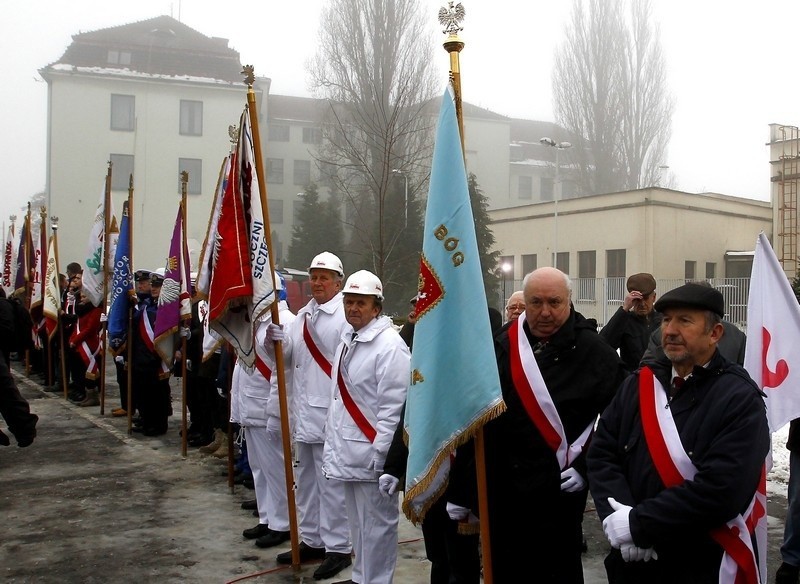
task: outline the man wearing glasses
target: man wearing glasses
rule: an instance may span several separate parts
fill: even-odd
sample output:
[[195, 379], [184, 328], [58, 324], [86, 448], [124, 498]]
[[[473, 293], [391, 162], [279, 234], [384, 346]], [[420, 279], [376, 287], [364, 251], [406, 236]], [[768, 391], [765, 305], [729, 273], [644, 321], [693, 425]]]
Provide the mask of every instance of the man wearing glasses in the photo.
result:
[[522, 291], [514, 291], [507, 301], [505, 308], [505, 322], [509, 322], [518, 318], [525, 310], [524, 296]]

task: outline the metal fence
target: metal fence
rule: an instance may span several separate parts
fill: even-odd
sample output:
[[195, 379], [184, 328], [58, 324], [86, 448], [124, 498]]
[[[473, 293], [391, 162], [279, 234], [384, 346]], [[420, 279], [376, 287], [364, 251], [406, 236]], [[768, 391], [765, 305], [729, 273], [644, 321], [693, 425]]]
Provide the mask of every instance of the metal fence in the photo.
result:
[[[586, 317], [596, 319], [601, 328], [621, 305], [627, 292], [625, 287], [626, 277], [618, 278], [572, 278], [572, 297], [575, 309]], [[712, 286], [721, 291], [725, 299], [726, 318], [746, 332], [747, 306], [750, 278], [717, 278], [707, 280]], [[660, 296], [688, 281], [683, 279], [657, 279], [656, 294]], [[503, 287], [507, 297], [514, 291], [522, 289], [522, 280], [508, 280]], [[505, 307], [505, 298], [501, 298], [498, 306]]]

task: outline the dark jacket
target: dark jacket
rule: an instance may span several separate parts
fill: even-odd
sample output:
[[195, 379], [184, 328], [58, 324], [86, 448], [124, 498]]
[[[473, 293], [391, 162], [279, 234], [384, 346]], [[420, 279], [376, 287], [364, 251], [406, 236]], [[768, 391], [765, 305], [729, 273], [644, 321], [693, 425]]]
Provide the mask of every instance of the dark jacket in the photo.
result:
[[654, 310], [646, 317], [642, 317], [633, 312], [627, 311], [620, 307], [601, 330], [600, 335], [615, 349], [619, 349], [620, 356], [628, 371], [632, 372], [636, 370], [648, 346], [651, 333], [660, 327], [662, 315]]
[[[634, 543], [641, 548], [655, 547], [659, 561], [623, 563], [617, 551], [607, 559], [616, 575], [610, 582], [717, 582], [722, 550], [709, 536], [709, 531], [745, 511], [756, 489], [770, 441], [763, 395], [743, 368], [727, 360], [717, 350], [707, 368], [697, 367], [669, 404], [684, 448], [699, 471], [693, 479], [673, 488], [665, 488], [654, 466], [643, 434], [639, 406], [639, 372], [628, 378], [600, 419], [587, 458], [591, 493], [601, 520], [611, 514], [608, 497], [633, 507], [629, 519]], [[672, 365], [667, 358], [646, 363], [664, 387], [669, 387]]]
[[[26, 399], [20, 394], [10, 370], [9, 365], [4, 356], [0, 352], [0, 414], [6, 423], [9, 430], [14, 436], [20, 447], [25, 447], [31, 444], [36, 436], [36, 427], [38, 416], [30, 412], [30, 408]], [[0, 430], [0, 445], [9, 445], [8, 437]]]

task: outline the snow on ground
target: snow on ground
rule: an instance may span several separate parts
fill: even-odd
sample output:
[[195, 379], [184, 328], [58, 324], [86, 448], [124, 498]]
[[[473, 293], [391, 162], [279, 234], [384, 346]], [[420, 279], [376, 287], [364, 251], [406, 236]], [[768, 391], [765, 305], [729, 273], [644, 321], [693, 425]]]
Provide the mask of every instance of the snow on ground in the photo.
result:
[[786, 448], [786, 441], [788, 437], [789, 424], [787, 424], [772, 435], [772, 444], [773, 466], [767, 476], [767, 488], [768, 494], [773, 494], [777, 493], [786, 496], [786, 487], [789, 477], [789, 452]]

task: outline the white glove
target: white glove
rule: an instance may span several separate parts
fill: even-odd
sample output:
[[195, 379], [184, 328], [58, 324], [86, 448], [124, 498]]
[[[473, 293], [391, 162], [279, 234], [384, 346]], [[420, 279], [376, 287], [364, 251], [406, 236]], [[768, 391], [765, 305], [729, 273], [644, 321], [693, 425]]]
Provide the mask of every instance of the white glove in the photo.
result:
[[106, 323], [108, 320], [108, 314], [104, 312], [100, 314], [100, 323]]
[[400, 483], [399, 479], [389, 474], [383, 474], [379, 477], [378, 484], [378, 488], [381, 494], [385, 497], [389, 497], [395, 493]]
[[272, 343], [278, 341], [283, 342], [285, 339], [285, 332], [280, 324], [269, 323], [266, 329], [265, 336], [265, 344], [267, 342]]
[[612, 547], [619, 549], [624, 544], [632, 544], [633, 542], [630, 530], [629, 519], [629, 513], [633, 507], [619, 503], [613, 498], [609, 498], [608, 501], [610, 506], [614, 509], [613, 513], [605, 518], [602, 523], [604, 533]]
[[571, 467], [564, 470], [561, 474], [561, 491], [572, 493], [578, 492], [586, 488], [586, 482], [579, 472]]
[[622, 557], [625, 562], [629, 562], [642, 561], [646, 562], [652, 559], [657, 560], [658, 558], [657, 554], [653, 548], [641, 548], [631, 544], [623, 544], [620, 548]]
[[188, 341], [191, 337], [191, 331], [189, 327], [180, 327], [179, 334], [181, 338], [184, 338]]
[[118, 355], [117, 357], [116, 355], [114, 359], [115, 363], [122, 365], [123, 363], [124, 365], [124, 358], [122, 355]]
[[458, 521], [462, 521], [468, 518], [470, 514], [470, 509], [453, 504], [454, 503], [446, 502], [446, 510], [451, 520]]

